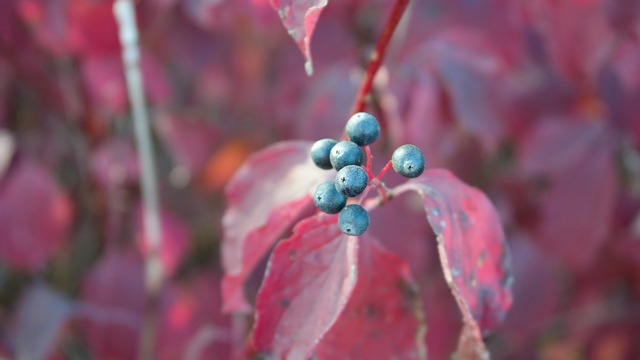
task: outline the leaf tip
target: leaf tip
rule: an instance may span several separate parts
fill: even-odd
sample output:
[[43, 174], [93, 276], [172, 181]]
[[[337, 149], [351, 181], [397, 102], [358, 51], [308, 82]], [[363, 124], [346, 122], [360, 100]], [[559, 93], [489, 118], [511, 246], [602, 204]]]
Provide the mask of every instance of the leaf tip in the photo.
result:
[[309, 77], [313, 75], [313, 65], [311, 59], [307, 59], [305, 62], [305, 66], [304, 64], [306, 74], [307, 74]]

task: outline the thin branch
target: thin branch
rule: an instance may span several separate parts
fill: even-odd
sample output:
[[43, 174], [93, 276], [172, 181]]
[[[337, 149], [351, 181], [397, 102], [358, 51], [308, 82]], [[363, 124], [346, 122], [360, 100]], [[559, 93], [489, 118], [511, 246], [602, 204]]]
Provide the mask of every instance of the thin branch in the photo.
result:
[[366, 74], [356, 96], [351, 113], [353, 114], [364, 111], [366, 99], [371, 92], [374, 78], [383, 61], [389, 43], [407, 7], [409, 0], [397, 0], [395, 5], [375, 48], [368, 66]]
[[377, 179], [381, 180], [384, 176], [392, 167], [392, 161], [390, 160], [384, 167], [376, 177]]
[[368, 146], [365, 146], [365, 150], [367, 159], [367, 162], [365, 170], [367, 174], [369, 180], [373, 179], [372, 167], [373, 157], [369, 144]]
[[140, 359], [154, 359], [154, 354], [156, 301], [162, 284], [163, 276], [159, 255], [161, 243], [161, 232], [159, 214], [159, 199], [154, 154], [149, 125], [149, 118], [145, 99], [142, 75], [140, 67], [140, 51], [138, 45], [138, 31], [135, 18], [135, 8], [132, 0], [116, 0], [113, 7], [114, 14], [118, 24], [128, 94], [132, 115], [135, 137], [141, 169], [141, 181], [145, 236], [148, 243], [149, 251], [145, 265], [145, 282], [147, 298], [147, 311], [141, 336]]

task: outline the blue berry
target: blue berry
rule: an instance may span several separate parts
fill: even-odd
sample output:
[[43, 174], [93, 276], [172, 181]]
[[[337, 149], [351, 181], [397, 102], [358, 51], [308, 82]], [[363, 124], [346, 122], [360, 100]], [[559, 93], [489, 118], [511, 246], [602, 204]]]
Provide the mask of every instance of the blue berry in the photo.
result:
[[349, 139], [350, 140], [360, 146], [366, 146], [376, 141], [380, 134], [380, 127], [376, 118], [368, 113], [361, 112], [353, 115], [348, 121], [346, 125], [346, 133]]
[[348, 165], [361, 165], [363, 158], [362, 152], [358, 145], [350, 141], [341, 141], [332, 147], [330, 154], [330, 163], [337, 171]]
[[368, 177], [364, 169], [359, 166], [353, 165], [347, 165], [336, 173], [335, 183], [334, 181], [336, 190], [343, 195], [349, 197], [355, 197], [361, 194], [365, 189], [368, 183]]
[[394, 170], [401, 175], [408, 178], [414, 178], [420, 176], [423, 172], [425, 168], [425, 160], [421, 150], [417, 146], [406, 144], [397, 148], [392, 155], [392, 165]]
[[310, 153], [312, 159], [315, 165], [322, 169], [333, 169], [330, 161], [330, 153], [332, 148], [338, 141], [331, 139], [322, 139], [315, 142], [311, 148]]
[[370, 221], [367, 211], [359, 205], [355, 204], [350, 204], [343, 208], [338, 217], [338, 224], [341, 231], [345, 234], [351, 236], [357, 236], [363, 234], [368, 228]]
[[347, 198], [343, 195], [339, 193], [336, 189], [333, 181], [328, 181], [320, 184], [316, 189], [314, 196], [314, 203], [317, 208], [321, 211], [330, 214], [335, 214], [339, 212], [343, 209], [346, 204]]

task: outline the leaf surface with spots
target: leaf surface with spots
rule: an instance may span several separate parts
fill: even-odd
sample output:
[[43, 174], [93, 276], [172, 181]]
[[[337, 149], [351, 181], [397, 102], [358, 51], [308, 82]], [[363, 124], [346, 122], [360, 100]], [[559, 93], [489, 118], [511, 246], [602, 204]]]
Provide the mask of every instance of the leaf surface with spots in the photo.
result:
[[497, 212], [486, 196], [478, 190], [463, 183], [448, 171], [440, 169], [427, 170], [421, 177], [396, 188], [395, 193], [399, 194], [408, 190], [418, 192], [424, 201], [428, 221], [436, 234], [438, 251], [445, 278], [462, 313], [465, 325], [459, 343], [459, 355], [474, 358], [484, 358], [487, 353], [482, 338], [483, 333], [495, 327], [504, 317], [512, 302], [511, 287], [512, 281], [508, 248]]

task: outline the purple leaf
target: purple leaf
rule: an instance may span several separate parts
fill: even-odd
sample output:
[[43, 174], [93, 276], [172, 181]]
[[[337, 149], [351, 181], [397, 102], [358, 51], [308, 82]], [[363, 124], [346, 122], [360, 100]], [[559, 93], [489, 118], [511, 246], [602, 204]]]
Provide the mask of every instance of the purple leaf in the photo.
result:
[[602, 60], [603, 49], [615, 42], [615, 30], [608, 24], [604, 5], [605, 1], [599, 0], [592, 1], [576, 0], [568, 0], [566, 1], [542, 1], [537, 4], [532, 12], [532, 21], [543, 37], [545, 48], [553, 64], [555, 70], [562, 77], [576, 82], [583, 81], [588, 77], [595, 76], [595, 72]]
[[603, 129], [603, 125], [576, 121], [566, 121], [566, 119], [558, 118], [541, 122], [531, 131], [529, 136], [521, 142], [519, 149], [519, 161], [524, 174], [530, 176], [545, 174], [553, 174], [563, 171], [567, 165], [576, 161], [583, 155], [585, 149], [595, 144], [601, 136]]
[[612, 225], [617, 190], [616, 169], [613, 162], [614, 149], [611, 134], [602, 124], [581, 122], [557, 121], [549, 121], [540, 124], [523, 144], [520, 159], [525, 174], [542, 179], [539, 199], [541, 211], [535, 241], [551, 255], [559, 257], [576, 269], [585, 268], [589, 266], [606, 240]]
[[36, 283], [26, 290], [20, 300], [15, 316], [15, 326], [12, 331], [14, 338], [15, 358], [20, 359], [46, 359], [52, 352], [63, 328], [67, 322], [72, 311], [72, 302], [53, 289], [43, 283]]
[[561, 311], [563, 304], [563, 279], [558, 276], [560, 272], [559, 262], [552, 257], [548, 256], [533, 245], [533, 241], [525, 238], [525, 234], [516, 234], [510, 238], [510, 246], [512, 257], [514, 279], [518, 280], [514, 283], [513, 292], [514, 297], [513, 306], [505, 320], [498, 328], [496, 332], [515, 349], [523, 347], [533, 338], [544, 331], [545, 327], [552, 322], [554, 317]]
[[338, 318], [353, 291], [356, 279], [357, 253], [358, 238], [343, 235], [337, 225], [337, 216], [318, 215], [302, 221], [296, 226], [292, 237], [280, 243], [275, 249], [270, 259], [266, 276], [259, 293], [256, 305], [257, 315], [252, 339], [255, 349], [266, 356], [272, 356], [277, 359], [307, 359], [321, 338], [325, 334]]
[[442, 80], [450, 99], [453, 114], [461, 126], [472, 134], [478, 135], [489, 149], [494, 149], [505, 131], [504, 124], [501, 120], [503, 113], [499, 103], [498, 94], [495, 87], [496, 79], [504, 79], [506, 65], [489, 41], [478, 32], [469, 31], [461, 28], [451, 28], [441, 33], [428, 45], [429, 55], [434, 58], [434, 65]]

